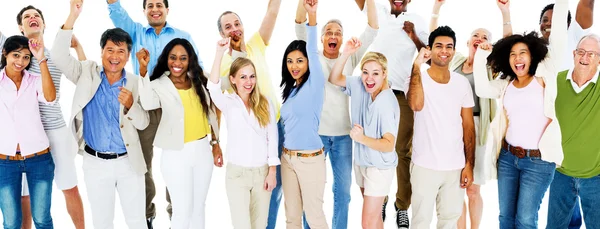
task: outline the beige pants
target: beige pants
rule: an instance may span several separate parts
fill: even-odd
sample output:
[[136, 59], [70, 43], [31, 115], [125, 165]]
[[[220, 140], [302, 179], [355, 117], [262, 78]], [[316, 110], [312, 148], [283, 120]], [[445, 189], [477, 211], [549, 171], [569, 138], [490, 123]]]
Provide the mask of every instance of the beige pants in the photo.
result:
[[463, 197], [466, 191], [460, 187], [460, 176], [462, 170], [444, 171], [439, 171], [427, 169], [411, 163], [410, 171], [411, 175], [412, 194], [411, 198], [412, 206], [412, 229], [429, 229], [432, 218], [432, 213], [435, 205], [437, 213], [437, 229], [452, 229], [457, 228], [457, 222], [462, 213], [463, 205]]
[[309, 226], [313, 229], [329, 229], [323, 209], [323, 198], [326, 179], [326, 167], [324, 154], [312, 157], [303, 157], [291, 156], [284, 153], [281, 157], [281, 171], [282, 185], [285, 203], [287, 229], [302, 229], [302, 216], [304, 211]]
[[232, 164], [228, 164], [226, 171], [226, 190], [229, 203], [232, 222], [235, 229], [266, 229], [271, 195], [270, 191], [265, 190], [264, 185], [265, 179], [268, 174], [268, 165], [252, 168], [239, 166]]

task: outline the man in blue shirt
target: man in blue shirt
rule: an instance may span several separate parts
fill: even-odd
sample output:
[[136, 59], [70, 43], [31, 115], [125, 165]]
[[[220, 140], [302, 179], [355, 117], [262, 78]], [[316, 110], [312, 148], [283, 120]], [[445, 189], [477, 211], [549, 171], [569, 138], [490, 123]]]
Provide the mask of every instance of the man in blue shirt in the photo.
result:
[[[152, 72], [165, 45], [175, 38], [180, 38], [187, 39], [194, 47], [198, 55], [198, 51], [189, 33], [173, 27], [166, 21], [169, 11], [169, 5], [168, 0], [143, 0], [143, 8], [148, 21], [148, 25], [144, 26], [140, 23], [133, 21], [126, 11], [121, 5], [119, 0], [107, 0], [109, 13], [110, 18], [115, 26], [124, 30], [132, 36], [133, 44], [131, 55], [133, 70], [137, 75], [146, 75]], [[152, 229], [152, 222], [155, 217], [155, 205], [151, 202], [156, 193], [152, 173], [153, 142], [162, 112], [160, 109], [149, 111], [150, 121], [150, 125], [144, 130], [139, 132], [142, 149], [148, 170], [145, 175], [146, 189], [146, 213], [148, 228]], [[147, 69], [141, 69], [136, 56], [136, 52], [140, 51], [142, 48], [148, 51], [150, 58]], [[170, 205], [166, 208], [170, 215], [172, 214], [169, 195], [167, 191], [167, 200]], [[213, 145], [213, 151], [217, 150], [220, 151], [218, 144]], [[203, 68], [202, 61], [198, 57], [200, 66]]]

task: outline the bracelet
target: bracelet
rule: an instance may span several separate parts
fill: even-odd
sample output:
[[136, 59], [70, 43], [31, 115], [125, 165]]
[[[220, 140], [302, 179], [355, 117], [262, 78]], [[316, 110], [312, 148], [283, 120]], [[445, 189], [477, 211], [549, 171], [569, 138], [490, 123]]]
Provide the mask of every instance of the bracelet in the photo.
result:
[[47, 59], [49, 58], [46, 57], [42, 58], [42, 59], [38, 61], [38, 65], [45, 61], [49, 60]]
[[432, 14], [431, 17], [434, 18], [438, 18], [439, 16], [439, 14]]
[[509, 25], [511, 25], [511, 21], [508, 21], [503, 23], [504, 26]]

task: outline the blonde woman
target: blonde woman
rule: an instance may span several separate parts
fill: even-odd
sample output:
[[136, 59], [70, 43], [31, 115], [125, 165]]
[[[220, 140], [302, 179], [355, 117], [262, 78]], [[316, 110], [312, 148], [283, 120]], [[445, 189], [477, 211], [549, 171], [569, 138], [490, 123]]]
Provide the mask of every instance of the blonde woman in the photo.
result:
[[226, 175], [226, 188], [234, 229], [240, 229], [244, 228], [261, 229], [267, 227], [267, 222], [271, 192], [276, 185], [276, 166], [280, 164], [278, 156], [278, 139], [277, 124], [274, 106], [260, 92], [257, 82], [256, 70], [252, 61], [246, 58], [238, 58], [231, 64], [230, 69], [229, 83], [235, 93], [225, 95], [221, 90], [221, 82], [219, 72], [223, 55], [229, 48], [229, 37], [218, 41], [214, 62], [209, 81], [207, 85], [214, 103], [224, 114], [228, 125], [228, 139], [226, 155], [228, 161]]

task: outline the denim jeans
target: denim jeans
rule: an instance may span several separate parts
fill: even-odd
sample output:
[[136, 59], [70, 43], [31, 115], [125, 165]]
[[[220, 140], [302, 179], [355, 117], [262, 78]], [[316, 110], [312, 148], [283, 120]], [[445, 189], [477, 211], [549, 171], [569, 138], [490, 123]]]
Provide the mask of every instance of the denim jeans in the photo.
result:
[[[281, 167], [279, 164], [276, 168], [276, 178], [277, 182], [276, 187], [272, 190], [270, 203], [269, 210], [269, 214], [268, 218], [267, 229], [275, 229], [280, 203], [282, 198], [282, 194], [281, 183], [282, 185], [281, 176]], [[283, 124], [281, 120], [277, 123], [278, 129], [279, 140], [278, 149], [278, 157], [281, 158], [284, 140], [284, 129]]]
[[52, 182], [54, 178], [54, 172], [55, 166], [50, 152], [42, 155], [19, 161], [14, 160], [0, 159], [0, 207], [3, 217], [3, 229], [20, 229], [22, 220], [21, 196], [22, 184], [22, 174], [25, 173], [27, 180], [30, 196], [32, 217], [36, 229], [53, 229], [53, 224], [50, 212], [51, 202]]
[[568, 227], [578, 196], [580, 199], [586, 228], [591, 229], [600, 229], [600, 212], [597, 207], [600, 206], [600, 176], [596, 176], [591, 178], [579, 178], [571, 177], [556, 171], [554, 176], [554, 180], [551, 185], [550, 189], [548, 209], [548, 214], [547, 229], [563, 229]]
[[576, 201], [575, 206], [573, 210], [573, 214], [569, 224], [568, 229], [578, 229], [581, 227], [582, 223], [581, 209], [579, 201], [579, 198], [576, 198]]
[[500, 229], [526, 228], [537, 229], [538, 212], [543, 198], [551, 183], [555, 172], [555, 164], [550, 162], [544, 161], [537, 157], [527, 157], [519, 158], [509, 152], [503, 148], [498, 159], [498, 193], [500, 213], [499, 217]]
[[[339, 136], [325, 136], [321, 135], [320, 137], [324, 145], [324, 152], [326, 156], [329, 155], [334, 179], [332, 189], [334, 197], [334, 203], [332, 225], [332, 229], [346, 229], [348, 222], [348, 210], [351, 197], [350, 192], [350, 187], [352, 183], [352, 140], [349, 135]], [[310, 229], [305, 217], [303, 218], [304, 229]]]

